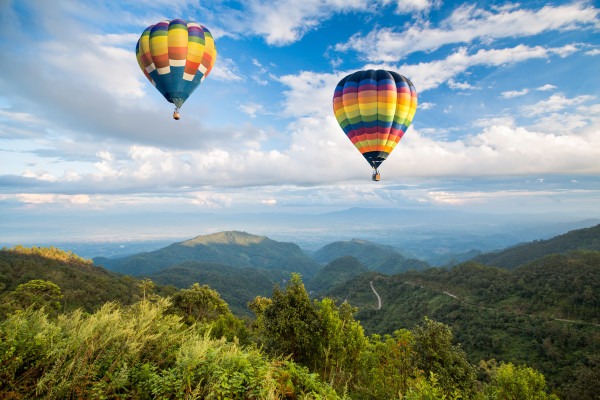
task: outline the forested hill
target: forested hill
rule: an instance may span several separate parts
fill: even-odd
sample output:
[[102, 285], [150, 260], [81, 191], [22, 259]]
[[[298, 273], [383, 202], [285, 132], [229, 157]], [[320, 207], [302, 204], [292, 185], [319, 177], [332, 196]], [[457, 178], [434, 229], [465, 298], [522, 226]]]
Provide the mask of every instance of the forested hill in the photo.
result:
[[583, 250], [600, 251], [600, 224], [589, 228], [574, 230], [562, 235], [546, 240], [542, 240], [518, 245], [496, 252], [487, 253], [476, 256], [471, 260], [483, 264], [512, 269], [520, 265], [528, 263], [549, 254], [560, 253], [565, 253], [572, 250]]
[[356, 258], [359, 262], [370, 269], [388, 274], [395, 274], [413, 269], [418, 270], [426, 269], [431, 266], [427, 262], [415, 259], [405, 257], [398, 252], [398, 250], [391, 246], [381, 245], [367, 241], [358, 239], [354, 239], [349, 241], [340, 241], [331, 243], [316, 251], [311, 257], [318, 262], [328, 263], [338, 258], [349, 256]]
[[[48, 248], [40, 247], [26, 248], [21, 245], [13, 248], [0, 250], [0, 304], [7, 295], [16, 290], [19, 286], [33, 280], [51, 282], [61, 288], [60, 309], [73, 310], [81, 307], [88, 312], [92, 312], [107, 301], [116, 301], [122, 304], [130, 304], [142, 298], [141, 281], [133, 278], [109, 271], [93, 264], [91, 260], [85, 260], [70, 252], [66, 252], [53, 247]], [[155, 288], [157, 293], [167, 294], [168, 289], [159, 285]]]
[[196, 283], [207, 285], [218, 292], [222, 298], [229, 306], [234, 314], [240, 316], [245, 315], [249, 316], [253, 315], [247, 306], [256, 296], [268, 297], [272, 294], [273, 286], [277, 283], [283, 284], [284, 280], [289, 280], [291, 273], [277, 270], [270, 270], [251, 267], [232, 267], [227, 265], [215, 263], [206, 263], [195, 261], [188, 261], [179, 265], [162, 269], [148, 276], [153, 282], [165, 285], [172, 285], [181, 289], [186, 289]]
[[95, 258], [94, 262], [112, 270], [131, 275], [151, 274], [161, 269], [177, 265], [187, 261], [213, 262], [238, 267], [252, 267], [281, 270], [299, 273], [308, 278], [312, 277], [321, 267], [318, 263], [311, 259], [295, 244], [274, 241], [264, 236], [257, 236], [242, 232], [231, 231], [201, 236], [181, 242], [150, 252], [146, 252], [118, 259]]
[[310, 282], [308, 286], [311, 290], [318, 293], [323, 291], [327, 291], [336, 285], [342, 283], [355, 276], [368, 272], [368, 268], [363, 265], [355, 258], [351, 256], [345, 256], [334, 260], [320, 270]]
[[[583, 387], [592, 383], [576, 380], [585, 377], [599, 377], [600, 359], [597, 355], [600, 347], [600, 252], [575, 251], [566, 255], [556, 254], [547, 256], [512, 270], [485, 266], [471, 261], [449, 269], [433, 268], [420, 272], [413, 271], [392, 276], [378, 275], [358, 276], [331, 290], [327, 295], [341, 302], [346, 300], [353, 306], [358, 306], [357, 318], [368, 333], [386, 334], [402, 328], [411, 329], [424, 315], [452, 326], [457, 339], [472, 361], [493, 359], [530, 365], [541, 371], [555, 388], [568, 382]], [[382, 308], [376, 311], [377, 300], [369, 284], [371, 280], [382, 299]], [[600, 394], [600, 380], [594, 386]]]

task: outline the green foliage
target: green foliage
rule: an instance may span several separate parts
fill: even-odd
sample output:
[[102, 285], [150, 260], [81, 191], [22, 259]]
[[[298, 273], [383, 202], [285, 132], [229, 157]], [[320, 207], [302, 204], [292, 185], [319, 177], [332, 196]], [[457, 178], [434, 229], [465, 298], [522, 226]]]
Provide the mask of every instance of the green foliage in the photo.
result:
[[428, 379], [420, 375], [415, 378], [411, 383], [405, 395], [399, 398], [406, 400], [455, 400], [464, 398], [459, 392], [455, 391], [451, 393], [447, 394], [439, 384], [439, 382], [435, 374], [431, 372]]
[[387, 274], [395, 274], [413, 269], [417, 270], [421, 270], [429, 267], [429, 264], [420, 260], [406, 258], [397, 252], [399, 251], [391, 246], [386, 246], [377, 244], [367, 241], [356, 239], [349, 241], [340, 241], [328, 244], [314, 253], [312, 258], [318, 261], [330, 263], [336, 259], [348, 256], [354, 257], [362, 264], [373, 270]]
[[565, 234], [546, 240], [537, 241], [515, 246], [509, 248], [498, 252], [482, 254], [474, 258], [473, 261], [495, 266], [512, 269], [548, 255], [557, 253], [564, 254], [574, 250], [600, 251], [600, 224], [593, 227], [571, 231]]
[[188, 261], [177, 266], [163, 269], [149, 276], [153, 280], [158, 283], [168, 285], [173, 285], [178, 288], [188, 288], [196, 282], [207, 285], [218, 292], [228, 304], [234, 314], [251, 316], [246, 307], [248, 302], [257, 296], [270, 296], [274, 284], [290, 278], [290, 273], [276, 270], [267, 270], [259, 268], [242, 268], [229, 266], [221, 264], [192, 261]]
[[398, 398], [410, 389], [410, 382], [421, 374], [416, 365], [417, 355], [414, 346], [414, 339], [412, 333], [406, 330], [397, 331], [392, 335], [378, 336], [372, 335], [367, 351], [363, 354], [364, 370], [359, 373], [363, 395], [376, 399], [384, 398], [389, 399]]
[[506, 364], [501, 364], [497, 370], [493, 372], [493, 376], [491, 384], [486, 389], [488, 395], [490, 399], [499, 400], [509, 399], [532, 400], [559, 399], [555, 396], [546, 394], [545, 389], [546, 383], [543, 375], [529, 367], [523, 366], [516, 366], [511, 363]]
[[[398, 329], [411, 329], [425, 316], [451, 326], [455, 340], [466, 353], [469, 361], [473, 363], [493, 358], [506, 362], [529, 365], [544, 374], [551, 390], [558, 392], [570, 399], [586, 398], [585, 391], [600, 391], [600, 379], [595, 379], [590, 356], [597, 354], [600, 342], [600, 252], [577, 251], [566, 255], [551, 255], [513, 270], [507, 270], [469, 262], [456, 266], [451, 269], [433, 268], [420, 272], [409, 272], [389, 277], [381, 275], [375, 279], [375, 285], [383, 301], [382, 310], [374, 310], [376, 299], [368, 283], [369, 278], [357, 277], [333, 289], [329, 295], [338, 300], [346, 299], [359, 309], [356, 315], [367, 333], [391, 334]], [[581, 384], [578, 376], [590, 376], [588, 385]]]
[[475, 382], [475, 372], [473, 366], [467, 361], [466, 354], [458, 346], [454, 346], [452, 342], [452, 331], [447, 325], [431, 320], [425, 317], [422, 324], [415, 327], [413, 331], [414, 335], [414, 348], [418, 356], [417, 366], [428, 374], [434, 372], [442, 387], [449, 392], [456, 389], [463, 393], [472, 393]]
[[[88, 312], [92, 312], [108, 301], [114, 301], [123, 304], [131, 304], [141, 299], [142, 293], [137, 286], [138, 280], [109, 271], [94, 265], [69, 252], [50, 247], [49, 249], [32, 247], [31, 249], [16, 245], [12, 250], [0, 250], [0, 305], [14, 302], [14, 292], [18, 286], [33, 280], [39, 280], [49, 282], [60, 287], [62, 298], [55, 298], [51, 301], [52, 307], [56, 307], [56, 302], [60, 301], [60, 309], [69, 311], [81, 308]], [[162, 285], [156, 285], [155, 292], [161, 295], [167, 295], [173, 292], [173, 288], [169, 288]]]
[[317, 292], [326, 291], [339, 284], [355, 276], [368, 272], [368, 268], [363, 265], [355, 258], [351, 256], [346, 256], [334, 260], [320, 270], [310, 282], [309, 286], [311, 290]]
[[263, 328], [264, 340], [269, 350], [278, 355], [291, 355], [292, 359], [305, 365], [310, 365], [314, 360], [315, 346], [318, 342], [319, 326], [318, 314], [311, 301], [298, 274], [293, 274], [291, 279], [285, 288], [281, 289], [278, 284], [273, 290], [272, 303], [263, 312]]
[[64, 262], [75, 263], [86, 265], [92, 265], [94, 261], [84, 259], [75, 254], [70, 251], [64, 251], [58, 248], [52, 247], [47, 248], [34, 246], [28, 248], [21, 245], [16, 245], [6, 251], [27, 255], [33, 255], [40, 256], [45, 258]]
[[354, 320], [355, 309], [351, 308], [347, 302], [338, 307], [332, 299], [326, 298], [319, 302], [315, 300], [315, 306], [318, 314], [319, 328], [318, 342], [313, 354], [315, 368], [325, 380], [333, 383], [335, 388], [353, 384], [354, 379], [361, 367], [361, 358], [368, 344], [368, 340], [364, 335], [363, 329], [358, 322]]
[[58, 310], [60, 307], [60, 301], [62, 298], [61, 289], [56, 285], [51, 282], [40, 280], [33, 280], [26, 283], [19, 285], [14, 291], [6, 293], [3, 297], [3, 301], [0, 305], [0, 314], [6, 314], [18, 310], [22, 310], [27, 308], [38, 309], [44, 308]]
[[[326, 298], [312, 301], [296, 273], [285, 287], [274, 287], [271, 299], [259, 296], [246, 303], [256, 316], [254, 323], [237, 319], [217, 291], [197, 283], [181, 291], [156, 285], [149, 278], [142, 281], [116, 275], [80, 261], [61, 261], [16, 251], [0, 253], [0, 275], [5, 288], [2, 298], [11, 308], [0, 322], [0, 398], [243, 399], [338, 399], [341, 392], [346, 399], [549, 399], [543, 375], [522, 362], [549, 372], [555, 379], [551, 387], [570, 399], [595, 399], [600, 359], [587, 350], [600, 348], [600, 334], [594, 324], [578, 325], [550, 318], [563, 309], [591, 322], [597, 305], [599, 253], [580, 252], [565, 256], [551, 256], [509, 272], [468, 262], [451, 270], [433, 269], [387, 277], [371, 271], [336, 288], [361, 309]], [[67, 275], [78, 283], [90, 281], [90, 304], [99, 304], [97, 286], [113, 284], [128, 288], [138, 301], [130, 306], [108, 303], [90, 314], [80, 309], [59, 314], [56, 305], [62, 292], [54, 280], [44, 280], [47, 273], [68, 285]], [[489, 359], [496, 351], [506, 363], [481, 363], [477, 377], [462, 348], [469, 348], [471, 360]], [[367, 336], [355, 316], [360, 316], [370, 329], [388, 330], [392, 334]], [[383, 299], [383, 309], [374, 310], [376, 299], [368, 283], [372, 279]], [[74, 289], [62, 290], [65, 300]], [[38, 273], [42, 280], [24, 279]], [[528, 281], [536, 289], [528, 293]], [[159, 297], [167, 292], [171, 300]], [[452, 342], [455, 334], [461, 345]], [[512, 365], [510, 359], [523, 359]], [[532, 309], [536, 316], [524, 314]]]
[[183, 289], [176, 293], [171, 298], [172, 304], [169, 308], [169, 312], [183, 317], [183, 321], [189, 324], [192, 324], [198, 321], [209, 322], [217, 320], [220, 316], [225, 315], [230, 313], [227, 303], [222, 300], [219, 293], [205, 285], [200, 286], [197, 282], [188, 289]]
[[339, 399], [334, 390], [305, 368], [288, 361], [271, 360], [256, 349], [243, 349], [234, 343], [211, 339], [198, 333], [198, 328], [182, 324], [177, 317], [166, 314], [168, 303], [162, 300], [155, 303], [142, 302], [125, 309], [109, 303], [90, 316], [78, 311], [51, 320], [40, 310], [29, 310], [11, 316], [0, 323], [0, 398], [25, 398], [30, 399], [61, 398], [210, 399], [248, 399], [252, 398], [273, 399]]

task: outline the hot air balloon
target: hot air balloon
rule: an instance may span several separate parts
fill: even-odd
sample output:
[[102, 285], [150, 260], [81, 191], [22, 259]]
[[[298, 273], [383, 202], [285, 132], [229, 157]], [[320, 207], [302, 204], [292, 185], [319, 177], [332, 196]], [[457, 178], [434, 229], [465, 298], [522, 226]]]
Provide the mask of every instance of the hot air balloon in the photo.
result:
[[373, 180], [379, 181], [380, 177], [378, 168], [387, 158], [406, 131], [411, 123], [417, 107], [417, 93], [411, 81], [395, 72], [382, 70], [366, 70], [353, 73], [342, 79], [336, 87], [333, 98], [333, 108], [337, 121], [344, 132], [373, 168]]
[[144, 74], [167, 100], [175, 105], [174, 119], [179, 119], [179, 109], [195, 89], [209, 74], [215, 62], [216, 56], [215, 44], [212, 36], [208, 29], [201, 25], [194, 22], [186, 22], [180, 19], [176, 19], [169, 21], [165, 20], [150, 26], [144, 30], [136, 45], [136, 55], [138, 63]]

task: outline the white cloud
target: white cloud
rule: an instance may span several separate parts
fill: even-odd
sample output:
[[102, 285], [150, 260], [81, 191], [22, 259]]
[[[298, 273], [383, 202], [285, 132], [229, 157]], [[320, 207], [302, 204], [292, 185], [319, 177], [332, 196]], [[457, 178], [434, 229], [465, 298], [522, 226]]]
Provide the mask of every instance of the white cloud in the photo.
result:
[[[40, 64], [45, 66], [40, 72], [45, 75], [49, 81], [55, 81], [57, 73], [61, 76], [69, 76], [75, 83], [96, 88], [109, 94], [118, 96], [122, 99], [141, 98], [144, 94], [144, 88], [150, 84], [143, 75], [136, 60], [132, 55], [131, 50], [107, 45], [110, 41], [105, 44], [96, 44], [92, 45], [82, 43], [45, 42], [39, 50]], [[101, 37], [94, 35], [89, 37], [91, 42], [99, 41]], [[80, 44], [86, 45], [79, 47]]]
[[40, 122], [37, 116], [33, 115], [34, 114], [26, 113], [22, 112], [12, 111], [8, 109], [0, 109], [0, 116], [10, 120], [13, 122], [24, 123], [38, 123]]
[[473, 86], [467, 82], [457, 82], [453, 79], [449, 79], [447, 83], [448, 83], [448, 85], [451, 89], [464, 90], [471, 90], [480, 89], [477, 87]]
[[555, 85], [547, 84], [537, 88], [536, 90], [543, 91], [547, 91], [552, 90], [558, 88]]
[[226, 195], [217, 193], [198, 192], [194, 192], [190, 201], [193, 204], [201, 207], [216, 208], [226, 208], [232, 206], [232, 200], [231, 196]]
[[431, 109], [436, 106], [436, 103], [427, 102], [423, 102], [423, 103], [418, 104], [418, 108], [421, 110], [427, 110]]
[[32, 178], [43, 181], [53, 182], [58, 181], [59, 178], [51, 174], [46, 171], [33, 171], [28, 169], [23, 172], [22, 176], [26, 178]]
[[539, 114], [555, 112], [576, 105], [595, 99], [595, 96], [587, 95], [583, 95], [572, 98], [567, 98], [562, 95], [555, 94], [546, 100], [540, 101], [534, 104], [523, 107], [524, 111], [530, 114], [538, 115]]
[[263, 107], [262, 105], [254, 103], [250, 103], [246, 104], [240, 104], [238, 108], [243, 112], [247, 114], [252, 118], [255, 118], [258, 112], [262, 111]]
[[79, 205], [85, 205], [90, 204], [91, 201], [89, 196], [84, 194], [69, 195], [57, 194], [45, 194], [25, 193], [16, 194], [16, 197], [20, 202], [30, 204], [49, 204], [56, 203]]
[[339, 43], [334, 47], [339, 51], [355, 50], [369, 61], [396, 62], [410, 54], [419, 51], [433, 51], [446, 44], [469, 43], [475, 40], [492, 40], [510, 37], [530, 36], [550, 31], [592, 28], [600, 26], [598, 18], [599, 9], [581, 2], [559, 6], [546, 6], [536, 11], [519, 9], [497, 9], [490, 11], [479, 9], [472, 5], [465, 5], [456, 9], [448, 18], [440, 23], [441, 28], [432, 28], [427, 24], [423, 27], [414, 25], [400, 31], [395, 28], [378, 28], [365, 35], [356, 32], [346, 43]]
[[529, 89], [525, 88], [525, 89], [513, 91], [509, 91], [503, 92], [501, 94], [503, 98], [512, 98], [521, 96], [526, 95], [529, 91]]
[[434, 1], [428, 0], [395, 0], [397, 6], [396, 13], [401, 14], [407, 14], [413, 12], [426, 11], [430, 9], [434, 6]]
[[232, 59], [219, 57], [217, 54], [217, 59], [212, 70], [207, 78], [228, 82], [235, 81], [240, 81], [243, 79], [243, 75], [239, 71], [238, 67]]
[[512, 48], [486, 50], [482, 49], [473, 54], [468, 54], [467, 49], [463, 48], [458, 49], [455, 53], [451, 54], [444, 59], [430, 62], [408, 65], [403, 65], [398, 69], [400, 73], [410, 78], [419, 93], [420, 92], [438, 87], [442, 83], [447, 82], [466, 71], [470, 68], [476, 66], [486, 66], [495, 67], [520, 62], [531, 59], [542, 58], [546, 58], [558, 54], [562, 54], [568, 51], [576, 51], [571, 45], [567, 46], [551, 48], [547, 48], [539, 46], [532, 47], [524, 45], [519, 45]]
[[592, 56], [599, 55], [600, 53], [600, 49], [594, 49], [592, 50], [586, 51], [584, 54]]
[[248, 7], [251, 16], [250, 28], [257, 34], [264, 36], [268, 44], [278, 46], [290, 44], [298, 40], [307, 32], [317, 27], [324, 21], [330, 18], [332, 14], [354, 10], [365, 10], [376, 1], [368, 0], [282, 0], [275, 2], [268, 0], [252, 0]]

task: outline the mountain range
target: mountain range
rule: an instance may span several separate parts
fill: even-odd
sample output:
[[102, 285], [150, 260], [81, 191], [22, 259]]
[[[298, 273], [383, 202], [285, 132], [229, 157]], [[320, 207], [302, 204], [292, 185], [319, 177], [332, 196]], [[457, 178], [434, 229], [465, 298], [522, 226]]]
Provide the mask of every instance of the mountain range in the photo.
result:
[[[539, 240], [476, 256], [469, 261], [447, 268], [429, 267], [423, 261], [407, 258], [394, 247], [358, 239], [327, 244], [308, 256], [296, 244], [275, 241], [266, 237], [233, 231], [201, 236], [151, 251], [120, 258], [98, 258], [93, 261], [111, 270], [59, 251], [22, 250], [0, 250], [0, 299], [21, 284], [36, 278], [51, 281], [62, 287], [64, 308], [82, 307], [90, 311], [109, 300], [127, 304], [140, 300], [143, 283], [139, 278], [147, 277], [157, 284], [155, 291], [168, 295], [197, 282], [217, 290], [237, 315], [250, 315], [245, 305], [256, 296], [269, 297], [275, 284], [284, 285], [292, 272], [300, 273], [314, 298], [330, 297], [358, 308], [357, 318], [368, 333], [390, 334], [399, 329], [410, 329], [426, 316], [451, 326], [457, 340], [474, 361], [495, 359], [530, 365], [547, 375], [551, 387], [559, 387], [564, 382], [579, 382], [580, 376], [593, 376], [600, 365], [596, 350], [600, 347], [600, 225], [569, 232], [547, 240]], [[379, 310], [377, 297], [382, 300]]]

